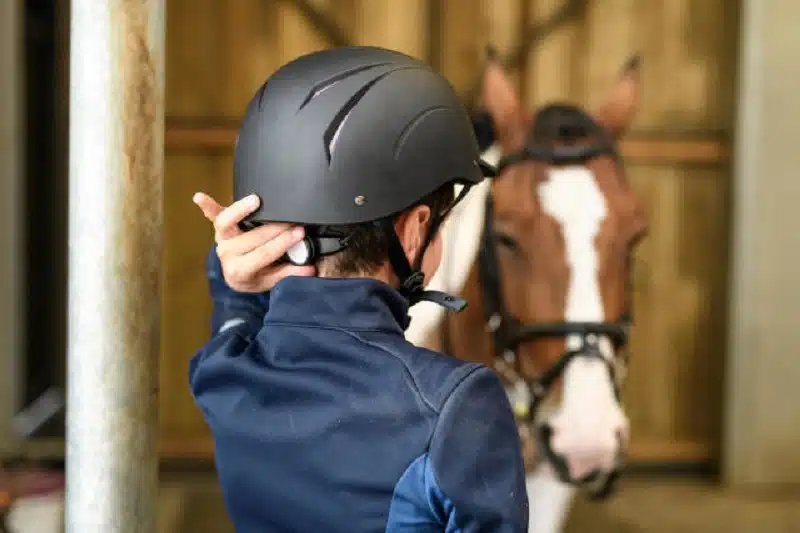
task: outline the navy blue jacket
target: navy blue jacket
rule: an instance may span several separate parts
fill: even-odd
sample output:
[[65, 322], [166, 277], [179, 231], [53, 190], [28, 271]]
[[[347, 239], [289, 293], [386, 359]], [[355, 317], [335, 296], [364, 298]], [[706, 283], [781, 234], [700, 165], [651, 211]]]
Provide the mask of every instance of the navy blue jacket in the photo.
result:
[[373, 279], [286, 278], [266, 296], [236, 293], [226, 286], [214, 251], [209, 257], [209, 278], [214, 305], [212, 340], [191, 360], [190, 387], [211, 429], [215, 441], [216, 464], [227, 510], [239, 533], [499, 532], [520, 533], [527, 531], [528, 508], [521, 451], [513, 415], [500, 381], [488, 368], [416, 347], [404, 339], [403, 332], [408, 323], [408, 303], [392, 287]]

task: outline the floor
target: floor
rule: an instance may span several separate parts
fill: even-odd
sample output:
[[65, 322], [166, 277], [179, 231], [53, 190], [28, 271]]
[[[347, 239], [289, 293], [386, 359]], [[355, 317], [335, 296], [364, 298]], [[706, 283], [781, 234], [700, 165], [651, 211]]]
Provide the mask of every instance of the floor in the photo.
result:
[[[638, 479], [625, 480], [618, 495], [608, 503], [597, 503], [578, 501], [570, 516], [566, 533], [670, 533], [683, 532], [724, 533], [800, 533], [800, 493], [767, 496], [737, 495], [723, 492], [710, 482], [690, 479]], [[162, 492], [162, 504], [160, 524], [164, 533], [235, 533], [225, 515], [218, 489], [212, 476], [205, 474], [185, 474], [165, 476]]]
[[662, 533], [686, 532], [721, 533], [800, 533], [800, 494], [764, 497], [739, 495], [723, 492], [711, 483], [693, 480], [643, 480], [628, 482], [616, 498], [607, 503], [598, 505], [587, 501], [579, 501], [571, 513], [567, 529], [567, 533]]

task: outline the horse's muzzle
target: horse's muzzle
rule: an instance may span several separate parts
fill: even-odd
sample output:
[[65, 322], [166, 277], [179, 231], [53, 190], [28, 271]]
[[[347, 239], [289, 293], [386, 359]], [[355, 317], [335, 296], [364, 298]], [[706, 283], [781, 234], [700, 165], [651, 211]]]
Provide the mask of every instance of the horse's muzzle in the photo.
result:
[[616, 459], [612, 469], [594, 468], [577, 478], [573, 476], [566, 457], [554, 451], [552, 444], [553, 434], [553, 429], [550, 424], [544, 423], [537, 426], [536, 431], [537, 450], [551, 465], [560, 481], [580, 489], [588, 495], [591, 500], [599, 501], [605, 499], [614, 493], [619, 478], [623, 470], [624, 444], [622, 437], [618, 438]]

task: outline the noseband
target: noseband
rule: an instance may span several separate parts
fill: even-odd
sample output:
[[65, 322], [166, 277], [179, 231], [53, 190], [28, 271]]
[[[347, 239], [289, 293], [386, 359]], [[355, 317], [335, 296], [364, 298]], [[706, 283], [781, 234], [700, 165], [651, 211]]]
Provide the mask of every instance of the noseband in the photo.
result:
[[[624, 314], [615, 322], [575, 322], [525, 323], [509, 312], [502, 295], [499, 268], [493, 234], [493, 202], [490, 194], [487, 198], [483, 233], [479, 256], [479, 281], [482, 291], [487, 331], [492, 335], [495, 369], [514, 384], [514, 388], [524, 398], [513, 402], [515, 414], [521, 422], [532, 425], [543, 400], [547, 397], [553, 384], [564, 372], [569, 363], [576, 358], [596, 359], [607, 365], [616, 396], [619, 401], [619, 364], [627, 361], [609, 360], [601, 353], [598, 340], [602, 336], [610, 339], [617, 354], [623, 353], [627, 345], [632, 318], [630, 296]], [[547, 112], [565, 111], [563, 107], [559, 109], [548, 108], [539, 112], [531, 140], [523, 150], [504, 156], [496, 167], [498, 176], [507, 168], [526, 161], [536, 161], [553, 165], [582, 164], [601, 155], [611, 155], [621, 164], [616, 143], [587, 115], [576, 108], [566, 108], [567, 112], [578, 119], [590, 142], [571, 144], [544, 143], [536, 139], [543, 137], [536, 131], [544, 127], [541, 123]], [[565, 338], [572, 335], [580, 337], [582, 342], [578, 348], [566, 350], [549, 369], [532, 379], [526, 381], [520, 368], [518, 352], [520, 344], [548, 338]], [[597, 489], [588, 491], [590, 498], [598, 500], [604, 499], [613, 493], [619, 473], [618, 467], [596, 486], [597, 473], [590, 478], [572, 482], [583, 486], [589, 483]], [[549, 446], [541, 445], [548, 438], [549, 428], [544, 427], [539, 430], [539, 447], [563, 479], [569, 479], [567, 467], [562, 458], [556, 456]]]

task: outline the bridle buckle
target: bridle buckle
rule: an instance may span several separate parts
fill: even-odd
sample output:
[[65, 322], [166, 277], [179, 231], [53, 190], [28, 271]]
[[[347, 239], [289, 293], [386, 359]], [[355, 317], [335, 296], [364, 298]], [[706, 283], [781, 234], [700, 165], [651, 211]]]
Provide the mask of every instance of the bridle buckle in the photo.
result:
[[487, 321], [486, 326], [486, 331], [490, 333], [496, 333], [502, 325], [503, 321], [502, 316], [498, 313], [493, 313]]

